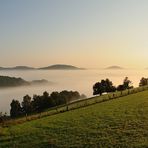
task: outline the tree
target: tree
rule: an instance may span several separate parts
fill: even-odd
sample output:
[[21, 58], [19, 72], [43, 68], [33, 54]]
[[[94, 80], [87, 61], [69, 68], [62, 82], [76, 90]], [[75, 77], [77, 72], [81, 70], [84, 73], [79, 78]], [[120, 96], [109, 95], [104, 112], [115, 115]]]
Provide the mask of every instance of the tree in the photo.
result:
[[124, 85], [119, 85], [117, 88], [118, 91], [122, 91], [126, 89], [125, 88]]
[[65, 90], [61, 92], [60, 92], [59, 96], [60, 94], [60, 103], [65, 104], [66, 104], [67, 107], [66, 108], [67, 112], [68, 110], [68, 104], [70, 101], [72, 97], [72, 93]]
[[142, 77], [139, 84], [140, 88], [142, 86], [148, 85], [148, 78], [146, 78]]
[[22, 107], [23, 111], [26, 115], [30, 114], [32, 112], [32, 108], [31, 97], [28, 95], [27, 95], [23, 97]]
[[101, 97], [102, 93], [104, 93], [105, 91], [105, 90], [103, 86], [100, 82], [97, 82], [93, 87], [93, 95], [95, 95], [99, 94]]
[[42, 107], [42, 97], [38, 95], [33, 95], [33, 102], [32, 100], [33, 110], [35, 112], [41, 112], [43, 110]]
[[120, 85], [118, 86], [117, 87], [117, 91], [121, 91], [121, 95], [122, 95], [122, 91], [125, 90], [124, 85]]
[[44, 98], [46, 98], [46, 100], [49, 96], [49, 93], [46, 91], [44, 92], [43, 93]]
[[100, 95], [101, 97], [102, 93], [108, 92], [106, 93], [111, 92], [115, 92], [116, 91], [116, 87], [112, 85], [114, 84], [108, 79], [104, 80], [101, 80], [101, 82], [94, 83], [96, 84], [93, 86], [93, 95], [101, 94]]
[[59, 98], [60, 96], [58, 92], [52, 92], [50, 95], [54, 103], [54, 107], [55, 105], [57, 110], [57, 106], [60, 105]]
[[106, 92], [115, 92], [116, 91], [116, 87], [114, 86], [113, 85], [112, 81], [111, 81], [108, 79], [107, 78], [105, 82]]
[[121, 91], [121, 95], [122, 95], [122, 91], [128, 89], [128, 95], [129, 93], [129, 89], [133, 88], [132, 83], [128, 78], [129, 77], [125, 77], [124, 81], [123, 79], [123, 84], [119, 85], [117, 88], [118, 91]]
[[40, 105], [41, 110], [43, 110], [49, 107], [49, 100], [48, 102], [49, 96], [49, 94], [46, 90], [44, 93], [43, 91], [43, 96], [41, 96]]
[[2, 112], [0, 112], [0, 123], [3, 123], [4, 121], [4, 117]]
[[22, 115], [22, 109], [20, 104], [18, 100], [12, 100], [11, 104], [9, 105], [11, 106], [10, 113], [11, 117], [14, 118], [19, 116]]
[[129, 80], [128, 77], [125, 77], [124, 81], [123, 79], [123, 85], [125, 89], [129, 89], [133, 88], [132, 83], [133, 82]]

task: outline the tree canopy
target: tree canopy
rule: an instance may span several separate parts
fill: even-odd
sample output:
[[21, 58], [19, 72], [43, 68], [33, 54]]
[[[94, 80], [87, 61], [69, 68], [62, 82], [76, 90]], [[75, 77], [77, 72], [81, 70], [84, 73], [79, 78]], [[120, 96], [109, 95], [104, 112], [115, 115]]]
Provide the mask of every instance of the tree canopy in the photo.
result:
[[139, 83], [140, 88], [142, 86], [148, 85], [148, 78], [146, 78], [142, 77]]
[[29, 95], [27, 95], [23, 97], [23, 101], [21, 103], [17, 100], [12, 100], [11, 104], [11, 108], [10, 113], [11, 117], [17, 117], [22, 115], [26, 115], [37, 112], [41, 112], [46, 109], [53, 107], [58, 107], [58, 106], [63, 104], [67, 104], [74, 100], [80, 99], [84, 99], [86, 96], [84, 94], [80, 95], [80, 93], [76, 91], [71, 91], [63, 90], [65, 91], [57, 92], [52, 92], [49, 96], [49, 93], [45, 91], [43, 94], [44, 95], [33, 95], [32, 99]]
[[93, 95], [98, 95], [96, 94], [102, 95], [102, 93], [104, 93], [107, 92], [105, 93], [112, 92], [116, 91], [116, 87], [114, 86], [113, 85], [112, 81], [111, 81], [108, 79], [104, 80], [101, 80], [101, 82], [98, 82], [94, 84], [93, 89]]

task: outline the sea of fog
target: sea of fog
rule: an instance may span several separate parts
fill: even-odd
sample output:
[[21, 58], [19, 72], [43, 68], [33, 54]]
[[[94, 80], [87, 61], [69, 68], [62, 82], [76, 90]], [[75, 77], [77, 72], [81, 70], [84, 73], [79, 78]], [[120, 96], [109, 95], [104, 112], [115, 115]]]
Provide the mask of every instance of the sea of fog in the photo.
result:
[[22, 71], [18, 71], [20, 70], [14, 71], [0, 71], [0, 75], [9, 76], [20, 77], [28, 81], [34, 80], [45, 79], [49, 81], [51, 81], [55, 84], [50, 85], [30, 86], [25, 87], [23, 86], [19, 87], [7, 88], [0, 89], [0, 112], [7, 112], [9, 115], [10, 105], [12, 99], [16, 99], [20, 101], [22, 101], [23, 96], [27, 94], [31, 95], [32, 97], [34, 93], [35, 94], [41, 95], [44, 91], [48, 91], [50, 93], [53, 91], [71, 90], [75, 90], [81, 92], [79, 93], [83, 93], [89, 97], [92, 96], [93, 91], [92, 87], [94, 83], [101, 80], [102, 79], [109, 78], [113, 83], [115, 85], [121, 84], [124, 78], [124, 77], [128, 76], [130, 80], [132, 80], [134, 87], [138, 86], [140, 78], [143, 77], [148, 77], [148, 70], [99, 70], [101, 69], [97, 70], [91, 69], [93, 70], [42, 70]]

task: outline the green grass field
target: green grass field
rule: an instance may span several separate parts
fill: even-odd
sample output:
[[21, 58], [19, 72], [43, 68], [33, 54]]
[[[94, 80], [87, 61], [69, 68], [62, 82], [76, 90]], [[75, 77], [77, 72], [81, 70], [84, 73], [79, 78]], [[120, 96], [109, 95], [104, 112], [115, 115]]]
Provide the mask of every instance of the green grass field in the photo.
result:
[[39, 119], [24, 123], [10, 126], [4, 128], [0, 126], [0, 148], [16, 148], [45, 147], [88, 147], [95, 148], [93, 147], [104, 148], [110, 148], [114, 147], [121, 148], [148, 148], [148, 91], [144, 91], [138, 93], [119, 98], [85, 107], [54, 115], [45, 117]]

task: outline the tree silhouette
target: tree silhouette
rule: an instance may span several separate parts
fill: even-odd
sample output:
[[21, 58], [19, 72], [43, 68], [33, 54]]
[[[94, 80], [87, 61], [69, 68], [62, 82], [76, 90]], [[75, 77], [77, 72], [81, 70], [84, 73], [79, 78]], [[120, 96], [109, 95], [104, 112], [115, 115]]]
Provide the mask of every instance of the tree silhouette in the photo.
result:
[[101, 82], [98, 82], [94, 84], [93, 89], [93, 95], [95, 95], [99, 94], [101, 97], [102, 93], [103, 93], [107, 92], [105, 93], [111, 92], [115, 92], [116, 91], [116, 87], [112, 85], [114, 84], [108, 79], [105, 80], [101, 80]]
[[28, 95], [27, 95], [23, 97], [22, 108], [23, 112], [27, 115], [32, 112], [32, 108], [31, 97]]
[[142, 77], [139, 84], [140, 88], [142, 86], [148, 85], [148, 78], [146, 78]]
[[12, 100], [11, 105], [10, 103], [11, 108], [10, 113], [11, 117], [14, 118], [18, 116], [22, 115], [22, 109], [20, 104], [18, 100]]
[[129, 77], [125, 77], [124, 81], [123, 79], [123, 84], [119, 85], [117, 88], [118, 91], [121, 91], [121, 95], [122, 95], [122, 91], [128, 89], [128, 95], [129, 93], [129, 89], [133, 88], [132, 83], [128, 78]]
[[[49, 96], [49, 93], [45, 91], [44, 93], [43, 91], [43, 95], [33, 95], [33, 98], [32, 98], [28, 95], [24, 96], [21, 105], [20, 105], [19, 101], [13, 100], [11, 104], [11, 117], [16, 117], [20, 115], [26, 115], [33, 113], [40, 112], [40, 113], [46, 109], [50, 108], [51, 107], [56, 107], [56, 109], [57, 109], [59, 105], [66, 104], [67, 106], [67, 111], [68, 109], [68, 105], [72, 100], [81, 99], [79, 98], [83, 98], [87, 97], [84, 95], [80, 95], [79, 92], [75, 91], [71, 91], [63, 90], [65, 91], [57, 92], [52, 92]], [[22, 108], [21, 106], [22, 104]]]
[[125, 89], [128, 89], [133, 88], [132, 83], [133, 82], [129, 80], [128, 77], [125, 77], [124, 81], [123, 79], [123, 85]]

